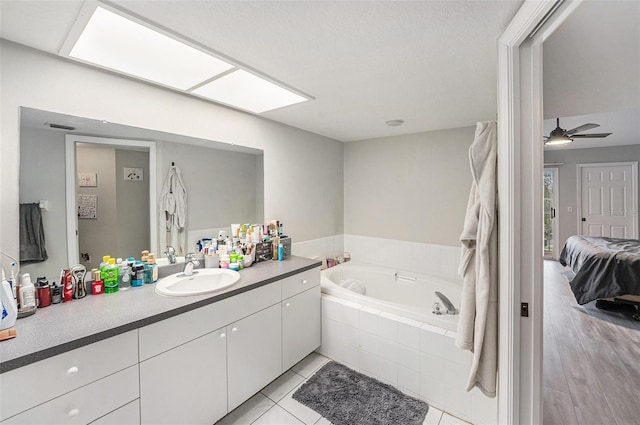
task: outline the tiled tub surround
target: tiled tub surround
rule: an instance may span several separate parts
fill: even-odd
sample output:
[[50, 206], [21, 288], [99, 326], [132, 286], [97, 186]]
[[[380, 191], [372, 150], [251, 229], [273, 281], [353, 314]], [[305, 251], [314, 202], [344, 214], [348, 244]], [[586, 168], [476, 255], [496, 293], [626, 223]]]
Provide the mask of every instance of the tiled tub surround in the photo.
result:
[[[454, 327], [446, 325], [449, 330], [434, 325], [439, 321], [426, 318], [422, 321], [415, 320], [415, 312], [408, 310], [404, 315], [397, 309], [383, 312], [384, 306], [373, 308], [367, 299], [358, 303], [357, 298], [346, 299], [335, 297], [340, 291], [332, 291], [333, 295], [322, 293], [322, 345], [319, 352], [360, 372], [381, 380], [412, 396], [417, 397], [438, 408], [475, 424], [497, 424], [497, 400], [488, 398], [475, 389], [471, 392], [465, 391], [471, 360], [471, 354], [454, 347], [455, 335]], [[347, 264], [323, 271], [323, 292], [327, 292], [326, 274], [338, 271]], [[427, 285], [428, 278], [423, 275], [417, 284]], [[425, 309], [430, 311], [432, 300], [426, 300]], [[454, 304], [458, 304], [459, 295], [452, 295]], [[415, 298], [427, 297], [417, 290]], [[457, 315], [444, 318], [456, 320]], [[450, 285], [459, 285], [453, 281]], [[372, 266], [372, 270], [380, 269]]]
[[348, 234], [339, 234], [322, 238], [300, 242], [296, 242], [294, 237], [292, 249], [294, 255], [310, 258], [319, 257], [334, 257], [349, 251], [352, 258], [360, 262], [382, 266], [398, 268], [410, 272], [435, 275], [452, 278], [458, 278], [457, 270], [460, 258], [460, 247], [439, 245]]

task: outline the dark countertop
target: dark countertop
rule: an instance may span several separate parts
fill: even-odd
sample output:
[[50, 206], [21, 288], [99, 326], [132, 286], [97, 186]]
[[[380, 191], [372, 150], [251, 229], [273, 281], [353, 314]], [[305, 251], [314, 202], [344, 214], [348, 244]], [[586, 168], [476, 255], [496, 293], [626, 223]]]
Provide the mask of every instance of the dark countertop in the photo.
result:
[[167, 297], [156, 294], [154, 284], [128, 289], [114, 294], [88, 295], [82, 299], [38, 309], [35, 315], [19, 319], [15, 327], [17, 334], [16, 338], [0, 342], [0, 374], [101, 340], [154, 323], [256, 288], [321, 265], [320, 261], [292, 256], [281, 262], [271, 261], [256, 263], [240, 272], [241, 278], [237, 283], [222, 292], [203, 295], [182, 297]]

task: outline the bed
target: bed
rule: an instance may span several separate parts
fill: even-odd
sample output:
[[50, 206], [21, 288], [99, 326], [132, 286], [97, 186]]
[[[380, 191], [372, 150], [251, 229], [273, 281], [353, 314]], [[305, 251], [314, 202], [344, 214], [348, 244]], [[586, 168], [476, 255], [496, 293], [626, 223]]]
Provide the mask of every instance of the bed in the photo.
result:
[[640, 240], [630, 239], [620, 239], [604, 237], [595, 237], [574, 235], [570, 237], [565, 244], [559, 259], [562, 265], [571, 267], [575, 275], [570, 285], [578, 304], [582, 305], [595, 300], [610, 299], [619, 302], [638, 303], [640, 306]]

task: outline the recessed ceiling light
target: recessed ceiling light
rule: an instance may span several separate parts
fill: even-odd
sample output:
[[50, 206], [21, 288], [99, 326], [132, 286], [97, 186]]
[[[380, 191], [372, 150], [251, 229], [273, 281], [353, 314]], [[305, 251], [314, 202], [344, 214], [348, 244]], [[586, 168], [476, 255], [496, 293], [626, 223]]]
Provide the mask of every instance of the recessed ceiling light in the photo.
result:
[[401, 126], [404, 122], [404, 121], [399, 119], [396, 119], [392, 120], [386, 121], [386, 124], [391, 127], [396, 127]]
[[242, 69], [238, 69], [191, 91], [191, 92], [209, 99], [256, 113], [260, 113], [309, 100], [309, 99]]
[[71, 58], [97, 65], [112, 70], [175, 88], [186, 90], [234, 67], [235, 66], [211, 55], [112, 11], [98, 6], [68, 53]]

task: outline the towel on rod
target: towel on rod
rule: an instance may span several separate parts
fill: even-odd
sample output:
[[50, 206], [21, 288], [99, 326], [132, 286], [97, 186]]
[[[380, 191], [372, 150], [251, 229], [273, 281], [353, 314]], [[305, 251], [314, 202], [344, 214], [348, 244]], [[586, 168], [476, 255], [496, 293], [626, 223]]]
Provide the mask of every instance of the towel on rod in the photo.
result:
[[20, 237], [20, 263], [33, 263], [46, 261], [48, 257], [45, 246], [45, 238], [44, 229], [42, 221], [42, 216], [39, 203], [26, 203], [20, 205], [19, 213], [20, 221], [19, 235]]
[[472, 362], [466, 390], [468, 391], [477, 386], [487, 397], [496, 397], [498, 334], [497, 213], [497, 122], [477, 122], [474, 141], [469, 150], [469, 158], [473, 180], [466, 212], [463, 231], [460, 237], [462, 252], [459, 273], [463, 278], [463, 288], [461, 297], [460, 314], [455, 345], [459, 348], [473, 351]]

